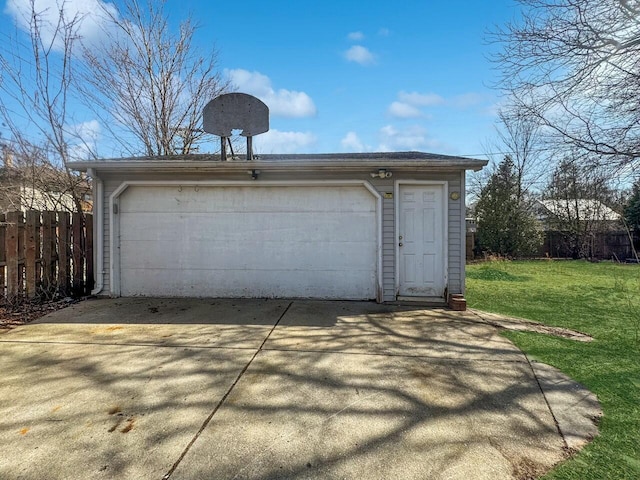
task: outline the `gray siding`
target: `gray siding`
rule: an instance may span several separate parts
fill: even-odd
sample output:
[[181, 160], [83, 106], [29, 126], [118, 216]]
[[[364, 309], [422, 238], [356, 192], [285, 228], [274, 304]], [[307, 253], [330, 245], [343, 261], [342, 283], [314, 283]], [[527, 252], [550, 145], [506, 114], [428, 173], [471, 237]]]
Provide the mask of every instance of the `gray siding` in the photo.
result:
[[382, 217], [383, 221], [382, 230], [382, 239], [383, 245], [382, 249], [383, 281], [384, 301], [395, 301], [395, 209], [394, 198], [389, 199], [383, 198], [383, 208]]
[[[463, 225], [465, 208], [463, 176], [460, 172], [395, 176], [389, 179], [372, 179], [367, 172], [356, 174], [350, 173], [346, 174], [332, 173], [302, 175], [298, 174], [274, 173], [269, 172], [261, 175], [258, 181], [280, 180], [365, 180], [371, 183], [382, 196], [382, 284], [384, 301], [393, 301], [396, 297], [396, 248], [395, 199], [396, 193], [394, 189], [396, 180], [417, 180], [446, 181], [448, 185], [448, 192], [460, 192], [460, 199], [455, 200], [448, 199], [448, 293], [464, 293], [464, 236]], [[176, 176], [164, 174], [115, 176], [111, 175], [102, 175], [98, 172], [103, 181], [104, 218], [103, 223], [103, 270], [104, 288], [102, 294], [109, 295], [110, 281], [110, 227], [109, 222], [111, 207], [108, 199], [123, 181], [177, 181]], [[214, 175], [193, 173], [179, 177], [186, 182], [196, 180], [247, 180], [247, 176], [238, 174]], [[385, 194], [391, 194], [391, 198], [385, 198]]]
[[449, 180], [449, 192], [459, 192], [461, 197], [457, 200], [448, 199], [448, 227], [449, 245], [448, 260], [449, 276], [448, 289], [449, 293], [462, 293], [462, 282], [463, 272], [461, 268], [461, 261], [465, 251], [461, 231], [461, 227], [463, 218], [460, 207], [464, 202], [464, 192], [461, 191], [461, 186], [459, 176], [458, 178]]
[[103, 202], [104, 207], [103, 234], [104, 247], [103, 252], [104, 288], [104, 292], [108, 293], [110, 284], [110, 262], [111, 258], [110, 253], [111, 240], [110, 235], [110, 220], [111, 206], [109, 200], [111, 195], [122, 182], [122, 180], [107, 177], [103, 179]]

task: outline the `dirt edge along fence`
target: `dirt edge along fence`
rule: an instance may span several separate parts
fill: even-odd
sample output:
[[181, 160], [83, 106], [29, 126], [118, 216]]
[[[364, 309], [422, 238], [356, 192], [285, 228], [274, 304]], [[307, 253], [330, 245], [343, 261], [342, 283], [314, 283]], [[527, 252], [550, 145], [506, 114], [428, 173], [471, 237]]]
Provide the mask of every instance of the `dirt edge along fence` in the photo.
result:
[[93, 219], [92, 214], [31, 210], [25, 212], [17, 211], [0, 214], [0, 291], [2, 299], [9, 301], [24, 298], [67, 296], [79, 297], [90, 293], [93, 288]]

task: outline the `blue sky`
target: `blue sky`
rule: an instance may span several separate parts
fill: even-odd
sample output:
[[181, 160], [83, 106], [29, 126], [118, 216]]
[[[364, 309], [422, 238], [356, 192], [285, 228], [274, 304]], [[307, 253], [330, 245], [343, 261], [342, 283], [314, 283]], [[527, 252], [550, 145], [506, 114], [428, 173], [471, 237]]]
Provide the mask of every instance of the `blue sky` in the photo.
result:
[[[495, 115], [499, 102], [499, 93], [490, 87], [496, 81], [496, 73], [487, 57], [493, 47], [486, 40], [487, 31], [518, 15], [514, 0], [470, 1], [338, 2], [246, 1], [234, 3], [213, 1], [196, 2], [168, 0], [166, 9], [176, 24], [190, 13], [200, 25], [194, 43], [203, 48], [216, 47], [220, 69], [241, 91], [261, 97], [271, 109], [271, 131], [255, 139], [256, 150], [261, 153], [294, 153], [415, 150], [458, 155], [480, 155], [486, 152], [485, 143], [494, 136]], [[10, 5], [24, 3], [29, 0], [8, 0], [3, 11], [2, 25], [11, 25]], [[82, 8], [102, 0], [69, 0], [70, 7]], [[55, 0], [36, 0], [43, 4], [55, 4]]]

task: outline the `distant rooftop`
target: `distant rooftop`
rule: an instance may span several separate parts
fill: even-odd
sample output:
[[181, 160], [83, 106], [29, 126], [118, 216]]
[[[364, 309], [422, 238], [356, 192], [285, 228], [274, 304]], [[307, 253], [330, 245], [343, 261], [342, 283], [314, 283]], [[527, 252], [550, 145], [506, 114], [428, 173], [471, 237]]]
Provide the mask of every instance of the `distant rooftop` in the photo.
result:
[[557, 200], [539, 200], [539, 203], [550, 213], [559, 218], [564, 219], [577, 218], [575, 219], [594, 221], [617, 221], [621, 219], [621, 215], [599, 201], [592, 199], [561, 199]]

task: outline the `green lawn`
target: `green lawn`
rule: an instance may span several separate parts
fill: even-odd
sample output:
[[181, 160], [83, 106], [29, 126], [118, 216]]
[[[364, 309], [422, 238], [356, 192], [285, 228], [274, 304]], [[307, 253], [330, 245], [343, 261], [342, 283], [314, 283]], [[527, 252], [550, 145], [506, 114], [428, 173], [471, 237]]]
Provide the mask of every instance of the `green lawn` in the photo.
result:
[[595, 340], [590, 343], [582, 343], [540, 334], [508, 332], [503, 333], [531, 357], [559, 368], [597, 394], [605, 413], [600, 426], [600, 436], [573, 458], [559, 466], [544, 478], [585, 480], [618, 479], [640, 479], [640, 266], [578, 261], [542, 261], [494, 261], [467, 266], [467, 300], [471, 308], [536, 320], [549, 325], [566, 327], [592, 335]]

